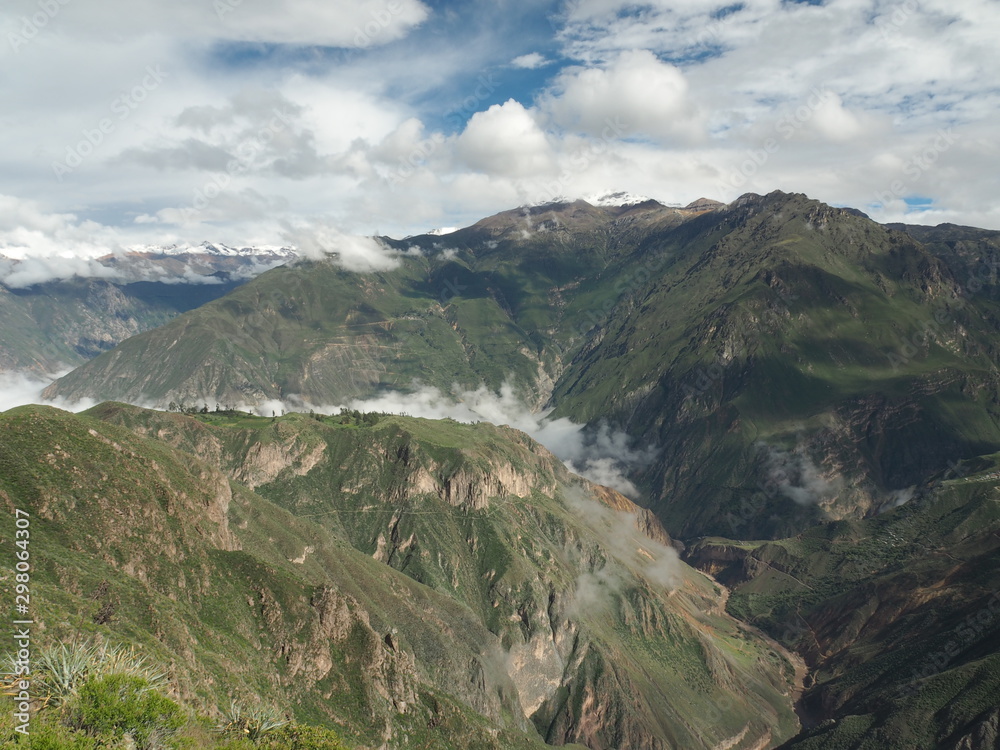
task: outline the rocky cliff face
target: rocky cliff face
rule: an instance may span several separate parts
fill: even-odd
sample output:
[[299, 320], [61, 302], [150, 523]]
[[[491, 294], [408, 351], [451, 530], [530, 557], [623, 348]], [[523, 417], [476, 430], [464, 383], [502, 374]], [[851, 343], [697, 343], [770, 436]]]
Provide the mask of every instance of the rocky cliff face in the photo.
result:
[[[287, 668], [323, 692], [338, 679], [321, 644], [326, 639], [352, 652], [351, 670], [364, 663], [365, 703], [390, 746], [400, 746], [416, 702], [427, 708], [426, 687], [431, 684], [488, 720], [539, 736], [554, 744], [580, 743], [597, 750], [616, 748], [712, 747], [741, 733], [744, 746], [791, 734], [795, 724], [782, 658], [724, 614], [713, 583], [683, 565], [655, 518], [618, 493], [573, 476], [549, 452], [523, 434], [507, 428], [391, 417], [365, 428], [297, 415], [275, 420], [239, 420], [211, 415], [198, 419], [105, 404], [95, 412], [104, 418], [211, 457], [232, 479], [252, 482], [256, 494], [349, 545], [388, 575], [400, 575], [440, 603], [423, 606], [420, 628], [393, 615], [373, 613], [370, 593], [328, 585], [311, 598], [318, 629], [302, 630], [300, 607], [269, 624]], [[311, 541], [284, 551], [286, 563], [303, 570], [324, 565], [324, 546]], [[707, 699], [727, 708], [725, 720], [692, 714], [685, 706]], [[440, 651], [423, 626], [458, 644]], [[253, 529], [246, 518], [235, 526], [244, 537]]]

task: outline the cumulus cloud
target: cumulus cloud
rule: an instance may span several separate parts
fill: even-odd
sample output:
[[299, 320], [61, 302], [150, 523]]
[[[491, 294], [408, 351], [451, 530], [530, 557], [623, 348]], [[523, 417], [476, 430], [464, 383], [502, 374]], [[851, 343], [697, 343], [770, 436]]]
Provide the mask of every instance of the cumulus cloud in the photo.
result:
[[[182, 35], [191, 38], [222, 38], [240, 41], [367, 48], [380, 46], [401, 38], [428, 18], [428, 7], [417, 0], [370, 0], [366, 2], [324, 2], [320, 0], [279, 0], [266, 4], [229, 0], [206, 2], [202, 0], [176, 0], [168, 6], [157, 0], [131, 0], [128, 13], [121, 12], [121, 6], [112, 0], [98, 0], [81, 7], [69, 2], [59, 8], [59, 20], [65, 26], [71, 26], [76, 34], [107, 40], [158, 34]], [[21, 3], [22, 8], [10, 7], [11, 15], [37, 9], [34, 4]]]
[[545, 174], [552, 170], [553, 163], [547, 138], [530, 112], [513, 98], [501, 105], [494, 105], [484, 112], [478, 112], [472, 116], [457, 142], [457, 153], [471, 168], [495, 175], [511, 177]]
[[0, 195], [0, 255], [15, 259], [31, 257], [57, 257], [93, 258], [107, 253], [109, 249], [121, 247], [120, 236], [116, 230], [93, 221], [83, 220], [71, 213], [48, 212], [38, 202], [7, 195]]
[[330, 260], [346, 270], [361, 273], [383, 270], [391, 270], [399, 265], [399, 253], [380, 242], [377, 238], [347, 235], [327, 224], [318, 223], [310, 225], [296, 227], [288, 230], [285, 235], [286, 240], [297, 248], [302, 256], [314, 260]]
[[516, 57], [511, 61], [511, 65], [516, 68], [529, 69], [536, 69], [548, 65], [551, 61], [547, 60], [544, 56], [537, 52], [533, 52]]
[[151, 167], [159, 172], [194, 171], [224, 174], [225, 189], [235, 179], [259, 174], [278, 175], [296, 180], [336, 171], [338, 161], [332, 154], [320, 153], [317, 132], [306, 120], [304, 107], [275, 91], [247, 89], [237, 93], [223, 104], [203, 104], [186, 107], [175, 119], [172, 136], [157, 135], [144, 145], [125, 148], [107, 162], [112, 165]]
[[[996, 204], [998, 151], [993, 118], [1000, 101], [988, 73], [1000, 65], [995, 36], [1000, 7], [992, 0], [898, 2], [894, 0], [830, 0], [821, 4], [752, 0], [726, 5], [706, 0], [574, 0], [549, 19], [518, 4], [457, 6], [435, 13], [415, 0], [327, 3], [316, 0], [283, 0], [273, 7], [244, 2], [188, 0], [170, 4], [139, 0], [124, 15], [111, 0], [67, 4], [26, 44], [0, 50], [29, 75], [8, 77], [2, 84], [7, 111], [0, 192], [51, 203], [52, 215], [100, 216], [126, 233], [137, 215], [158, 244], [171, 232], [199, 229], [232, 242], [275, 241], [284, 221], [307, 221], [336, 209], [338, 227], [349, 233], [406, 236], [433, 225], [462, 226], [520, 203], [620, 189], [683, 204], [701, 195], [727, 201], [748, 191], [795, 190], [835, 204], [858, 206], [880, 221], [945, 222], [1000, 228]], [[941, 128], [952, 128], [958, 139], [917, 180], [904, 170]], [[160, 65], [167, 77], [121, 120], [110, 107], [144, 79], [149, 64]], [[227, 164], [249, 149], [279, 103], [290, 122], [231, 174]], [[34, 0], [13, 0], [0, 8], [0, 27], [15, 33], [39, 7]], [[812, 90], [830, 90], [831, 96], [785, 139], [780, 118], [806, 107]], [[91, 155], [57, 183], [49, 167], [82, 144]], [[189, 210], [217, 178], [231, 181], [205, 209]], [[16, 243], [56, 244], [50, 231], [28, 228]], [[85, 139], [104, 117], [114, 126], [97, 147]], [[608, 116], [621, 131], [602, 137]], [[66, 252], [86, 255], [84, 237]], [[914, 196], [933, 199], [916, 208], [904, 199]], [[781, 148], [763, 150], [770, 138]]]
[[688, 84], [682, 71], [675, 66], [662, 62], [649, 50], [635, 50], [621, 53], [614, 62], [607, 66], [565, 71], [557, 78], [554, 95], [544, 105], [559, 125], [567, 129], [597, 136], [607, 132], [612, 126], [629, 134], [640, 134], [663, 140], [670, 140], [679, 136], [687, 140], [698, 139], [701, 129], [698, 114], [688, 94]]

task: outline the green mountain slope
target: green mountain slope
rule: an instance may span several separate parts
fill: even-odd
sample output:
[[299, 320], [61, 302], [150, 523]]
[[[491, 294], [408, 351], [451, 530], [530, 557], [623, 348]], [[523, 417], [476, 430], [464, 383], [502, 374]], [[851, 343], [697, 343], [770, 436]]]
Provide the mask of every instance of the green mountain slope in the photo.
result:
[[92, 632], [137, 644], [171, 668], [171, 685], [177, 696], [209, 713], [235, 695], [284, 705], [302, 722], [334, 726], [345, 739], [364, 746], [512, 748], [579, 742], [593, 748], [715, 747], [734, 738], [733, 748], [789, 738], [798, 726], [790, 705], [790, 665], [771, 645], [724, 613], [718, 588], [678, 560], [658, 524], [618, 494], [576, 478], [535, 442], [508, 428], [370, 415], [317, 419], [295, 414], [273, 420], [226, 413], [189, 417], [109, 403], [77, 416], [44, 407], [24, 407], [0, 415], [0, 504], [32, 513], [33, 606], [40, 636], [61, 640]]
[[682, 243], [671, 251], [661, 274], [623, 304], [565, 370], [552, 396], [558, 414], [584, 421], [606, 418], [662, 449], [661, 457], [638, 482], [650, 491], [649, 504], [672, 531], [681, 537], [712, 534], [746, 538], [782, 536], [821, 519], [863, 515], [893, 502], [895, 495], [957, 460], [1000, 449], [1000, 375], [996, 367], [1000, 318], [995, 273], [969, 285], [970, 262], [930, 251], [902, 233], [889, 231], [854, 212], [831, 208], [799, 195], [750, 196], [684, 225]]
[[1000, 595], [1000, 462], [995, 454], [957, 465], [915, 492], [915, 497], [902, 506], [865, 521], [842, 521], [812, 529], [792, 538], [771, 542], [735, 542], [718, 538], [701, 540], [690, 548], [687, 559], [733, 588], [729, 611], [757, 624], [803, 655], [810, 667], [810, 683], [801, 703], [810, 728], [783, 748], [920, 748], [950, 750], [996, 747], [1000, 683]]
[[0, 283], [0, 317], [5, 321], [0, 336], [0, 370], [29, 371], [43, 375], [81, 364], [134, 335], [160, 326], [182, 313], [195, 308], [234, 289], [239, 282], [212, 284], [170, 284], [151, 282], [120, 284], [94, 279], [74, 279], [69, 281], [49, 282], [22, 289], [9, 289]]
[[607, 421], [659, 455], [633, 476], [648, 505], [676, 536], [782, 537], [827, 518], [864, 517], [954, 461], [1000, 450], [1000, 378], [996, 332], [1000, 324], [997, 268], [981, 261], [997, 244], [995, 233], [961, 228], [915, 229], [909, 234], [879, 226], [855, 210], [831, 208], [800, 195], [745, 196], [727, 207], [671, 209], [652, 203], [626, 208], [597, 208], [581, 202], [503, 213], [446, 237], [418, 237], [393, 245], [403, 254], [395, 271], [351, 275], [326, 262], [279, 269], [159, 329], [133, 338], [56, 382], [46, 396], [111, 398], [134, 401], [251, 403], [298, 395], [320, 404], [372, 396], [386, 389], [412, 391], [416, 381], [442, 389], [513, 386], [530, 407], [553, 406], [555, 415], [586, 423]]
[[454, 384], [474, 388], [484, 384], [496, 390], [508, 379], [536, 406], [544, 402], [564, 363], [583, 341], [585, 335], [635, 283], [628, 274], [634, 242], [682, 223], [700, 211], [671, 209], [653, 203], [627, 208], [598, 208], [579, 203], [503, 213], [446, 237], [425, 236], [388, 244], [404, 254], [395, 270], [365, 274], [348, 273], [327, 262], [303, 263], [267, 273], [242, 288], [155, 331], [137, 336], [54, 384], [48, 395], [77, 399], [87, 393], [97, 398], [133, 401], [251, 403], [298, 394], [315, 403], [344, 403], [347, 399], [374, 395], [382, 388], [411, 389], [414, 379], [448, 390]]

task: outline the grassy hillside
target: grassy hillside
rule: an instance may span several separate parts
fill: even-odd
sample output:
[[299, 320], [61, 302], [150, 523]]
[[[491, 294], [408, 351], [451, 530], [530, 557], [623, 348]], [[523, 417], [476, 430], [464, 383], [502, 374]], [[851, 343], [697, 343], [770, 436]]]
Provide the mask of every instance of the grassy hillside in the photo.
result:
[[108, 403], [78, 416], [43, 407], [24, 407], [0, 415], [0, 503], [32, 514], [33, 602], [40, 637], [61, 641], [85, 634], [127, 643], [170, 667], [170, 694], [208, 716], [235, 699], [276, 704], [303, 723], [335, 727], [345, 741], [363, 746], [512, 748], [578, 742], [593, 748], [681, 746], [706, 748], [740, 735], [736, 748], [793, 735], [788, 663], [778, 652], [723, 612], [714, 584], [677, 561], [672, 550], [639, 530], [654, 528], [625, 498], [575, 478], [538, 445], [511, 429], [402, 418], [289, 416], [274, 420], [227, 413], [189, 417]]
[[541, 405], [565, 362], [587, 334], [636, 283], [630, 276], [632, 243], [699, 214], [653, 204], [625, 209], [599, 209], [579, 202], [530, 211], [504, 213], [444, 238], [425, 236], [386, 244], [401, 252], [396, 270], [366, 274], [347, 273], [326, 261], [273, 270], [224, 298], [189, 313], [161, 329], [136, 337], [55, 384], [48, 395], [136, 401], [250, 403], [299, 393], [315, 403], [342, 403], [353, 397], [374, 395], [380, 388], [411, 389], [414, 379], [447, 390], [453, 386], [498, 388], [509, 378], [530, 402]]
[[42, 283], [25, 289], [9, 289], [0, 284], [0, 316], [6, 322], [0, 334], [0, 370], [32, 371], [38, 374], [48, 374], [81, 364], [134, 335], [160, 326], [182, 313], [193, 309], [234, 289], [238, 282], [211, 284], [171, 284], [150, 282], [116, 283], [98, 279], [74, 279], [67, 281]]
[[638, 481], [651, 493], [649, 503], [671, 531], [682, 537], [710, 534], [746, 538], [783, 536], [826, 518], [856, 517], [892, 503], [896, 493], [921, 482], [953, 461], [1000, 449], [1000, 374], [997, 370], [998, 294], [987, 273], [977, 285], [968, 283], [969, 261], [952, 265], [900, 232], [890, 231], [853, 212], [831, 208], [799, 195], [748, 196], [728, 207], [685, 224], [683, 243], [670, 252], [662, 273], [622, 305], [565, 370], [553, 394], [556, 413], [587, 421], [607, 418], [662, 449], [660, 457]]

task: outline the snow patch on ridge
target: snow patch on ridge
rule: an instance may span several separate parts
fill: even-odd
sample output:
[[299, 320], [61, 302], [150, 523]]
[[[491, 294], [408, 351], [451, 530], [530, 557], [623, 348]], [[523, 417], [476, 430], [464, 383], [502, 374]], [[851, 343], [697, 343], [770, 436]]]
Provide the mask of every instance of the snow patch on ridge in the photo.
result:
[[223, 257], [241, 257], [274, 256], [289, 258], [294, 258], [299, 255], [293, 248], [280, 246], [263, 245], [237, 248], [221, 243], [214, 243], [207, 240], [197, 245], [185, 244], [157, 245], [142, 245], [130, 246], [126, 249], [130, 252], [163, 255], [183, 255], [187, 254], [208, 255]]
[[619, 207], [636, 205], [653, 200], [656, 200], [646, 196], [626, 191], [605, 191], [582, 199], [596, 207]]

